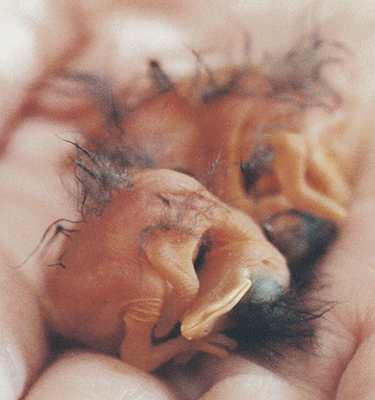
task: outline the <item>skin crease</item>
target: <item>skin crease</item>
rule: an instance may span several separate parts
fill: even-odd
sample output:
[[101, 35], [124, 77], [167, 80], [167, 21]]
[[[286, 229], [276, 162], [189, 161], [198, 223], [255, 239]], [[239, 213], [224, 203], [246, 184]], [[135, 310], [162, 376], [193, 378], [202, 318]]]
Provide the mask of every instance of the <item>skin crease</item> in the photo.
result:
[[[314, 354], [289, 352], [278, 370], [270, 371], [238, 356], [223, 361], [216, 358], [201, 357], [195, 366], [198, 375], [188, 367], [175, 368], [172, 372], [166, 370], [160, 380], [126, 365], [111, 357], [72, 350], [45, 368], [50, 352], [37, 305], [37, 297], [43, 286], [40, 266], [35, 258], [30, 260], [27, 267], [17, 268], [33, 250], [49, 224], [62, 216], [72, 219], [77, 217], [75, 202], [62, 183], [59, 160], [69, 147], [50, 133], [63, 134], [70, 129], [38, 121], [28, 122], [21, 126], [21, 121], [14, 119], [19, 105], [28, 95], [27, 86], [45, 73], [49, 66], [73, 51], [72, 32], [85, 25], [95, 33], [86, 40], [91, 40], [91, 48], [75, 62], [82, 69], [89, 67], [93, 72], [105, 70], [116, 84], [127, 80], [137, 68], [143, 68], [148, 57], [159, 54], [162, 62], [172, 53], [165, 39], [159, 49], [146, 45], [140, 49], [115, 47], [116, 37], [104, 28], [114, 15], [127, 15], [133, 11], [142, 16], [153, 14], [158, 21], [165, 21], [173, 28], [181, 26], [180, 36], [194, 47], [230, 47], [229, 37], [240, 40], [242, 32], [233, 34], [236, 19], [253, 33], [253, 55], [256, 59], [269, 42], [280, 51], [306, 28], [298, 18], [307, 14], [308, 2], [288, 1], [281, 3], [270, 0], [262, 3], [234, 1], [206, 1], [204, 8], [194, 1], [187, 3], [168, 1], [158, 3], [158, 11], [153, 10], [155, 2], [107, 2], [103, 0], [89, 3], [62, 1], [47, 4], [47, 12], [37, 0], [25, 13], [20, 12], [25, 5], [4, 11], [3, 15], [18, 18], [33, 34], [37, 45], [28, 52], [20, 51], [22, 55], [32, 54], [30, 70], [11, 79], [11, 65], [1, 69], [2, 96], [1, 109], [1, 139], [5, 142], [12, 136], [0, 160], [0, 185], [2, 195], [0, 201], [0, 240], [2, 272], [0, 291], [0, 399], [18, 400], [29, 390], [26, 399], [96, 399], [150, 399], [235, 399], [371, 399], [375, 397], [374, 361], [375, 328], [373, 316], [374, 269], [375, 209], [374, 199], [375, 159], [375, 144], [373, 140], [367, 146], [348, 220], [337, 243], [325, 260], [326, 285], [318, 296], [339, 302], [324, 318], [318, 339], [319, 345]], [[375, 52], [371, 44], [375, 31], [373, 6], [369, 0], [361, 3], [343, 0], [331, 8], [323, 6], [317, 13], [328, 34], [346, 43], [357, 52], [359, 74], [356, 86], [366, 108], [371, 102], [375, 86], [373, 69]], [[108, 47], [115, 61], [108, 66]], [[19, 69], [28, 61], [19, 56]], [[147, 34], [139, 43], [152, 40]], [[128, 63], [132, 50], [137, 54]], [[123, 25], [116, 19], [119, 32]], [[175, 49], [175, 38], [169, 45]], [[162, 38], [172, 36], [170, 30]], [[8, 46], [17, 55], [15, 46]]]

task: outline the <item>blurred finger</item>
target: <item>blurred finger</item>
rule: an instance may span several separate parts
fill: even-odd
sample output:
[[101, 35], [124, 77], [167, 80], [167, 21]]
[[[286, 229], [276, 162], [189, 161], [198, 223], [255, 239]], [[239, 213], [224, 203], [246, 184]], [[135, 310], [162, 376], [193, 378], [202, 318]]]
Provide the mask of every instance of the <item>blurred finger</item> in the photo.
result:
[[0, 291], [0, 398], [6, 400], [14, 400], [20, 398], [26, 387], [31, 384], [46, 361], [48, 353], [48, 348], [37, 300], [31, 290], [18, 271], [1, 262]]
[[66, 354], [51, 365], [38, 380], [25, 398], [27, 400], [53, 399], [58, 400], [88, 400], [92, 399], [111, 400], [150, 400], [172, 400], [176, 398], [165, 386], [152, 376], [146, 373], [126, 364], [115, 358], [103, 355], [73, 351]]

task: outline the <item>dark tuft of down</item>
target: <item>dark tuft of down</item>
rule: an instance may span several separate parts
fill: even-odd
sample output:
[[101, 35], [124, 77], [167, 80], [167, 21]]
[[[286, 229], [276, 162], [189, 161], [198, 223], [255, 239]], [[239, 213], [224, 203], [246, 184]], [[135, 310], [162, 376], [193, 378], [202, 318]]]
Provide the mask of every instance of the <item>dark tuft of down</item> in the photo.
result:
[[235, 326], [224, 333], [238, 341], [240, 352], [244, 352], [262, 360], [272, 359], [281, 355], [283, 350], [289, 347], [308, 350], [314, 345], [314, 335], [317, 328], [317, 320], [332, 308], [333, 304], [312, 298], [310, 293], [315, 289], [319, 282], [319, 260], [325, 253], [337, 235], [337, 226], [332, 222], [308, 212], [292, 209], [274, 215], [266, 222], [264, 229], [269, 239], [287, 259], [291, 274], [291, 284], [288, 291], [269, 301], [259, 301], [250, 288], [248, 293], [236, 306], [230, 313]]

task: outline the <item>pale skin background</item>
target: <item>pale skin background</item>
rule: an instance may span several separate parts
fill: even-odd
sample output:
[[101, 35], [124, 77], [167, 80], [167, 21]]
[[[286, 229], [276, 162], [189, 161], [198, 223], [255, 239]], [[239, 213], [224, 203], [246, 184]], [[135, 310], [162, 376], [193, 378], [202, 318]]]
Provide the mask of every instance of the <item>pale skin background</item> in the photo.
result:
[[[75, 202], [61, 183], [59, 160], [68, 147], [50, 133], [63, 134], [70, 129], [33, 120], [19, 126], [14, 123], [18, 108], [27, 95], [27, 87], [38, 80], [52, 66], [75, 55], [76, 39], [89, 32], [91, 46], [74, 61], [77, 69], [104, 73], [119, 85], [144, 68], [149, 57], [157, 57], [171, 74], [181, 74], [192, 68], [190, 49], [216, 48], [241, 57], [243, 31], [250, 31], [253, 39], [252, 58], [259, 61], [263, 50], [281, 51], [302, 34], [316, 25], [329, 35], [346, 43], [356, 52], [356, 63], [353, 69], [356, 81], [355, 87], [368, 110], [369, 125], [374, 111], [372, 107], [375, 90], [375, 7], [372, 0], [327, 2], [257, 0], [157, 1], [50, 1], [12, 1], [0, 0], [0, 139], [3, 143], [12, 138], [0, 160], [0, 244], [2, 271], [0, 282], [0, 399], [19, 400], [32, 385], [25, 399], [30, 400], [39, 399], [182, 399], [183, 393], [190, 399], [215, 400], [245, 399], [307, 399], [375, 399], [375, 300], [375, 142], [370, 140], [362, 166], [348, 220], [341, 237], [324, 262], [327, 286], [318, 295], [338, 303], [323, 321], [315, 354], [291, 353], [286, 356], [279, 370], [271, 372], [249, 361], [234, 356], [225, 361], [203, 356], [197, 368], [199, 378], [190, 370], [178, 369], [163, 382], [107, 356], [72, 350], [45, 369], [50, 352], [38, 308], [37, 298], [43, 286], [41, 266], [31, 260], [27, 267], [16, 268], [34, 249], [47, 226], [59, 217], [76, 218]], [[181, 392], [171, 392], [177, 386]]]

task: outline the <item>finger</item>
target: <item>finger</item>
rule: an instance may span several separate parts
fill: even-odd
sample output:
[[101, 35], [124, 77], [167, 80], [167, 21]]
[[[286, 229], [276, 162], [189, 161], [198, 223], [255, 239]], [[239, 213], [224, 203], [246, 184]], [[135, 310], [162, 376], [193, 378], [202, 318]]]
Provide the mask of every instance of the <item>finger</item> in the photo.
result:
[[339, 385], [336, 397], [337, 400], [353, 399], [364, 400], [370, 400], [374, 398], [375, 394], [375, 379], [374, 368], [373, 368], [375, 360], [375, 334], [373, 334], [364, 340], [357, 350], [345, 371]]
[[358, 180], [358, 188], [347, 224], [343, 230], [340, 238], [321, 267], [324, 273], [323, 288], [314, 295], [322, 300], [334, 301], [332, 310], [326, 313], [320, 321], [316, 344], [310, 352], [289, 351], [270, 368], [255, 367], [251, 361], [238, 358], [230, 358], [223, 366], [215, 384], [203, 399], [231, 399], [237, 398], [250, 399], [255, 398], [292, 399], [332, 399], [337, 394], [339, 399], [357, 398], [366, 400], [375, 397], [373, 381], [375, 375], [370, 367], [375, 360], [374, 341], [375, 325], [372, 316], [374, 311], [373, 298], [375, 287], [375, 280], [373, 270], [375, 232], [373, 228], [375, 221], [374, 178], [375, 168], [375, 144], [368, 143], [366, 160], [363, 166], [362, 178]]
[[115, 358], [103, 355], [71, 351], [53, 363], [37, 381], [24, 400], [37, 400], [41, 399], [68, 400], [96, 399], [107, 400], [143, 400], [171, 400], [175, 399], [172, 393], [160, 382], [152, 376], [126, 364]]
[[0, 148], [3, 152], [14, 129], [20, 124], [24, 111], [29, 112], [28, 106], [32, 100], [35, 84], [49, 74], [61, 67], [77, 55], [89, 39], [84, 23], [77, 12], [65, 2], [57, 2], [38, 0], [25, 7], [20, 0], [9, 3], [2, 3], [1, 7], [0, 28], [0, 39], [1, 43], [0, 82], [1, 89], [0, 98]]
[[218, 373], [218, 383], [214, 385], [211, 389], [200, 398], [200, 400], [235, 400], [239, 399], [248, 400], [265, 400], [269, 399], [296, 400], [308, 400], [325, 399], [320, 395], [312, 392], [302, 383], [296, 387], [291, 384], [280, 375], [272, 373], [267, 369], [238, 357], [232, 357], [223, 362]]
[[19, 272], [11, 268], [2, 261], [0, 265], [1, 270], [0, 285], [0, 398], [6, 400], [14, 400], [19, 399], [24, 391], [33, 381], [43, 366], [48, 355], [48, 345], [36, 297]]
[[59, 141], [46, 127], [31, 125], [14, 135], [12, 143], [0, 160], [0, 221], [0, 250], [1, 254], [0, 277], [0, 399], [18, 400], [25, 389], [33, 381], [44, 365], [49, 352], [43, 321], [39, 309], [38, 290], [42, 284], [41, 275], [45, 267], [31, 260], [20, 266], [37, 245], [48, 224], [65, 210], [69, 216], [69, 205], [73, 203], [67, 198], [66, 190], [62, 188], [56, 164], [60, 154]]
[[[374, 266], [375, 253], [373, 244], [375, 239], [375, 235], [373, 227], [375, 222], [375, 198], [374, 194], [375, 162], [375, 141], [369, 144], [366, 160], [363, 167], [363, 176], [358, 185], [357, 198], [352, 210], [352, 223], [347, 232], [346, 247], [350, 246], [350, 251], [342, 252], [339, 260], [342, 273], [339, 282], [339, 288], [342, 293], [342, 298], [347, 297], [349, 305], [337, 308], [336, 315], [337, 321], [343, 325], [351, 335], [353, 344], [349, 362], [340, 380], [336, 399], [342, 399], [355, 398], [361, 400], [375, 398], [375, 374], [372, 367], [375, 360], [375, 324], [372, 317], [374, 312], [373, 295], [375, 289]], [[349, 277], [345, 286], [345, 276]]]

